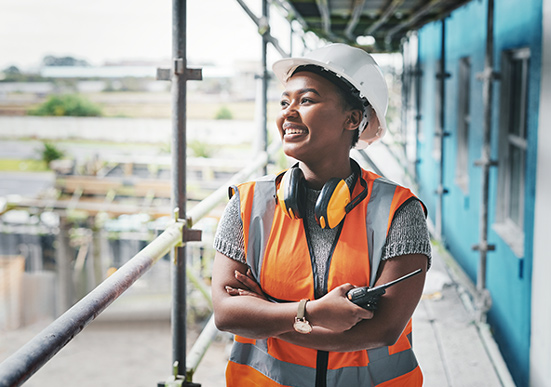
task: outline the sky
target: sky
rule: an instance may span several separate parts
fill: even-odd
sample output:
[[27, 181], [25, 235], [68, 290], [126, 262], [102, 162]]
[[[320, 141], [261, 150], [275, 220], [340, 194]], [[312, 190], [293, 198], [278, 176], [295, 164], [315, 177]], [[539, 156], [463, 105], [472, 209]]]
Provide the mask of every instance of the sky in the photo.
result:
[[[167, 0], [0, 0], [0, 70], [12, 65], [25, 69], [37, 66], [45, 55], [68, 56], [86, 60], [93, 65], [100, 65], [108, 61], [112, 62], [127, 59], [164, 60], [168, 62], [171, 57], [172, 25], [172, 0]], [[261, 56], [261, 40], [254, 23], [235, 0], [187, 0], [187, 58], [190, 63], [212, 62], [225, 65], [241, 60], [259, 60]], [[273, 32], [280, 40], [282, 45], [288, 47], [289, 27], [279, 14], [272, 10]], [[260, 0], [246, 0], [247, 5], [260, 17]], [[269, 52], [270, 56], [278, 55]]]

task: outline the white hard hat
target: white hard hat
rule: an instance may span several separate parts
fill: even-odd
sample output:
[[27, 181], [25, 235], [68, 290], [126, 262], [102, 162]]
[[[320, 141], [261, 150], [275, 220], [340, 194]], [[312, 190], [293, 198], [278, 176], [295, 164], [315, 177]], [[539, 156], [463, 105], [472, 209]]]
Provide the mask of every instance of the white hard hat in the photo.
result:
[[[356, 148], [364, 148], [378, 139], [382, 138], [387, 129], [385, 116], [388, 105], [388, 88], [382, 72], [372, 56], [365, 51], [345, 44], [335, 43], [315, 50], [300, 58], [288, 58], [279, 60], [274, 63], [272, 68], [278, 79], [285, 85], [298, 66], [315, 65], [333, 73], [349, 82], [359, 93], [360, 98], [365, 98], [370, 104], [376, 115], [375, 119], [369, 111], [363, 113], [365, 118], [360, 127], [360, 136]], [[365, 121], [369, 121], [366, 129]]]

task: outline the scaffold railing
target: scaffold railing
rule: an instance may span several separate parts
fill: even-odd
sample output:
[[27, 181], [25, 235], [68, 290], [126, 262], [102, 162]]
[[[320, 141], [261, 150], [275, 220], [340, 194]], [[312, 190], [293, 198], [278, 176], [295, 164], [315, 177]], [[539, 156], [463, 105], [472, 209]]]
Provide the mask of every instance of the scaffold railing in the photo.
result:
[[[187, 212], [187, 219], [175, 219], [162, 233], [115, 272], [17, 351], [0, 364], [0, 387], [12, 387], [21, 385], [42, 367], [114, 301], [128, 289], [158, 261], [172, 249], [183, 245], [183, 234], [186, 229], [208, 214], [215, 207], [227, 198], [227, 187], [243, 181], [268, 164], [270, 159], [279, 149], [282, 144], [276, 143], [269, 147], [266, 152], [261, 152], [244, 168], [234, 175], [214, 192]], [[206, 351], [218, 332], [214, 324], [214, 319], [212, 315], [208, 322], [189, 352], [189, 356], [186, 361], [186, 382], [191, 382], [192, 377]], [[191, 282], [205, 297], [208, 303], [212, 305], [208, 288], [188, 269], [187, 275]]]

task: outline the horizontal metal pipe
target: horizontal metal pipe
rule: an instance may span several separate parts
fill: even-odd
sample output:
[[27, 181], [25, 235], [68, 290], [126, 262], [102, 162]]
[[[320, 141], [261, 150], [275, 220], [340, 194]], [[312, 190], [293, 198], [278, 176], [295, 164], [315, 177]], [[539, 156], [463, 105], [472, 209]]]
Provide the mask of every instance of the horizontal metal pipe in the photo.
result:
[[213, 308], [211, 292], [207, 286], [204, 281], [202, 281], [192, 267], [188, 263], [186, 270], [187, 277], [190, 281], [195, 287], [204, 297], [208, 304], [211, 309]]
[[[227, 197], [227, 190], [229, 186], [243, 181], [257, 170], [268, 163], [270, 156], [272, 156], [281, 148], [281, 143], [277, 142], [271, 144], [267, 152], [262, 152], [245, 168], [233, 176], [223, 185], [216, 191], [188, 212], [192, 222], [201, 218], [215, 206]], [[191, 349], [186, 361], [186, 377], [191, 381], [196, 370], [210, 345], [219, 332], [214, 323], [214, 315], [212, 315]], [[208, 302], [212, 304], [211, 298], [203, 292]], [[188, 268], [188, 275], [192, 274]]]
[[207, 214], [222, 201], [227, 198], [229, 186], [242, 182], [260, 168], [266, 165], [270, 157], [274, 155], [281, 147], [281, 142], [275, 142], [270, 145], [267, 152], [262, 152], [246, 167], [231, 177], [225, 184], [221, 185], [218, 189], [187, 212], [188, 219], [190, 220], [192, 225]]
[[99, 285], [87, 295], [16, 352], [0, 364], [0, 386], [5, 387], [19, 386], [29, 378], [101, 313], [106, 308], [115, 300], [172, 248], [182, 242], [183, 223], [177, 222], [167, 228], [162, 234], [149, 244], [118, 270]]
[[[0, 387], [8, 387], [19, 386], [29, 378], [80, 332], [172, 248], [182, 243], [183, 222], [177, 222], [169, 227], [129, 261], [76, 304], [16, 352], [0, 364]], [[191, 219], [196, 221], [200, 219], [219, 203], [226, 198], [228, 186], [243, 181], [268, 162], [269, 158], [279, 150], [281, 144], [276, 142], [269, 147], [268, 152], [263, 152], [245, 168], [233, 176], [220, 188], [193, 208], [188, 214]], [[208, 337], [212, 341], [218, 332], [210, 320], [202, 335], [192, 349], [191, 353], [197, 353], [189, 364], [194, 371], [208, 347], [204, 342]]]
[[186, 366], [187, 372], [187, 376], [191, 379], [200, 362], [204, 356], [210, 345], [215, 338], [219, 332], [214, 323], [214, 314], [213, 314], [203, 329], [200, 335], [197, 339], [189, 353]]

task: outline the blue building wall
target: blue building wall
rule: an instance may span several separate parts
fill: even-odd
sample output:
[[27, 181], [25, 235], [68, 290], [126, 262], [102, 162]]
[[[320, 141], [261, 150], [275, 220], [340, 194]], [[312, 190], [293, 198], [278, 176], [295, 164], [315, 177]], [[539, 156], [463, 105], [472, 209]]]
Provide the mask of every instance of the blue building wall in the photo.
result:
[[[445, 82], [445, 131], [451, 134], [444, 140], [444, 186], [449, 192], [443, 198], [442, 236], [446, 246], [472, 280], [476, 282], [480, 253], [472, 250], [472, 246], [478, 244], [481, 194], [481, 169], [473, 165], [480, 158], [482, 150], [484, 106], [482, 92], [483, 83], [475, 77], [484, 70], [486, 34], [487, 1], [472, 1], [452, 13], [445, 21], [446, 71], [450, 76]], [[535, 190], [535, 173], [541, 54], [542, 0], [501, 0], [495, 2], [494, 54], [496, 71], [500, 71], [502, 51], [530, 46], [531, 54], [529, 75], [528, 126], [528, 149], [525, 188], [525, 250], [523, 259], [519, 259], [492, 227], [496, 215], [498, 174], [496, 168], [491, 169], [489, 200], [489, 243], [496, 245], [496, 251], [488, 253], [487, 284], [493, 302], [488, 318], [503, 355], [517, 384], [527, 386], [529, 377], [532, 250]], [[439, 72], [438, 63], [441, 56], [442, 21], [436, 21], [419, 30], [419, 59], [422, 72], [421, 89], [421, 135], [418, 140], [418, 157], [420, 161], [417, 170], [420, 188], [419, 194], [429, 209], [429, 216], [435, 221], [438, 181], [439, 161], [434, 155], [434, 134], [439, 118], [437, 114], [439, 82], [435, 75]], [[468, 190], [464, 191], [455, 183], [457, 147], [459, 59], [469, 56], [471, 65], [470, 87], [469, 178]], [[500, 84], [496, 81], [494, 88], [492, 115], [492, 159], [498, 159]]]
[[[438, 184], [438, 160], [433, 157], [434, 136], [436, 125], [436, 113], [434, 109], [435, 105], [437, 85], [436, 79], [434, 75], [438, 72], [437, 63], [440, 56], [440, 25], [437, 23], [428, 24], [420, 33], [419, 38], [419, 61], [421, 73], [423, 74], [420, 95], [421, 120], [419, 122], [419, 134], [417, 147], [418, 155], [417, 174], [419, 181], [419, 193], [428, 209], [429, 216], [433, 216], [436, 212], [436, 197], [433, 193]], [[431, 77], [426, 75], [431, 73]]]

